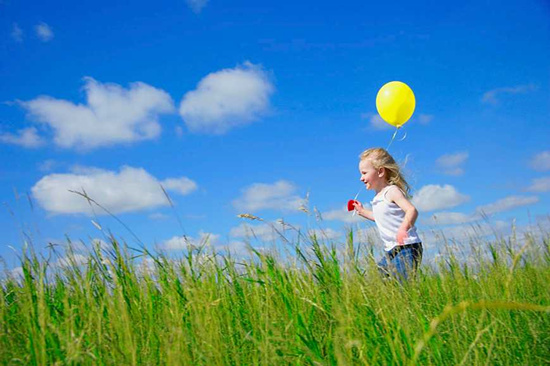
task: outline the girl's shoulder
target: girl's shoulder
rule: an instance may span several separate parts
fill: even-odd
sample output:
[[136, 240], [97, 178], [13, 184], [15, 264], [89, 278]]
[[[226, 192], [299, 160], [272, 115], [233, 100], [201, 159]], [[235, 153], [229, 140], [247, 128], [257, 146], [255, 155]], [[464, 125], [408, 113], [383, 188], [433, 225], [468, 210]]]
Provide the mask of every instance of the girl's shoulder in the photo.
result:
[[380, 200], [384, 199], [384, 198], [386, 195], [388, 190], [391, 186], [392, 185], [388, 185], [383, 188], [374, 196], [373, 201]]
[[387, 185], [380, 191], [376, 194], [371, 202], [372, 203], [384, 201], [388, 203], [392, 203], [388, 196], [388, 192], [392, 190], [392, 187], [396, 187], [393, 185]]
[[407, 197], [407, 196], [403, 190], [396, 185], [389, 185], [385, 188], [384, 197], [384, 198], [393, 203], [397, 199], [401, 197]]

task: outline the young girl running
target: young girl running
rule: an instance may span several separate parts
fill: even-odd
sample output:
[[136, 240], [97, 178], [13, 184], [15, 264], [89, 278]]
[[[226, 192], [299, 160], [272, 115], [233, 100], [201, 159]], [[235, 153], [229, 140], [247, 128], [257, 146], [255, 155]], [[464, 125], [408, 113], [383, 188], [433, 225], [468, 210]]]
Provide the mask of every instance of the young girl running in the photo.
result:
[[400, 171], [399, 167], [391, 155], [385, 150], [381, 148], [372, 148], [363, 152], [360, 156], [359, 168], [361, 176], [360, 180], [366, 185], [366, 189], [373, 190], [377, 193], [372, 201], [372, 211], [365, 209], [359, 201], [354, 201], [354, 207], [359, 215], [375, 222], [383, 242], [385, 252], [383, 258], [378, 264], [379, 269], [384, 275], [406, 280], [413, 275], [421, 261], [423, 249], [421, 241], [414, 225], [419, 213], [409, 200], [409, 192], [410, 188]]

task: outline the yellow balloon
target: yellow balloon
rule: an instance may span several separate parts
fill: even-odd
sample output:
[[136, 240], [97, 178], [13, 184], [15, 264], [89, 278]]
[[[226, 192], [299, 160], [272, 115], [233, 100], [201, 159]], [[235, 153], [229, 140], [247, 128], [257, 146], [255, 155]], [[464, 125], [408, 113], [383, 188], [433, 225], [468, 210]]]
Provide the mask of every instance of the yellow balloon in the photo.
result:
[[408, 121], [412, 115], [415, 109], [415, 97], [413, 92], [407, 84], [399, 81], [393, 81], [384, 85], [379, 91], [376, 98], [376, 105], [378, 112], [384, 121], [396, 127], [400, 127]]

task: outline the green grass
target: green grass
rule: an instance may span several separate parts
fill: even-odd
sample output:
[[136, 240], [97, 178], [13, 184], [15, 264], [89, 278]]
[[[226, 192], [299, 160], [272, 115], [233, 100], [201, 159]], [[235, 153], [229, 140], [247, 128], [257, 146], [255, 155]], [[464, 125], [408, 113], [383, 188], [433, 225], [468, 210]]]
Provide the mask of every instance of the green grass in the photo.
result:
[[[10, 277], [2, 281], [0, 312], [0, 365], [66, 365], [283, 365], [541, 365], [550, 363], [550, 239], [526, 237], [521, 243], [502, 240], [493, 244], [477, 242], [475, 260], [466, 266], [450, 255], [435, 268], [423, 265], [416, 279], [403, 285], [383, 280], [377, 275], [372, 256], [359, 253], [350, 233], [348, 242], [325, 245], [311, 237], [308, 243], [291, 246], [294, 256], [284, 259], [277, 253], [251, 252], [250, 259], [244, 260], [208, 252], [205, 247], [195, 248], [177, 261], [163, 254], [140, 253], [138, 258], [131, 257], [135, 252], [113, 240], [113, 250], [104, 251], [95, 246], [84, 265], [55, 266], [28, 251], [21, 259], [22, 279]], [[146, 269], [137, 263], [144, 258], [153, 265]]]

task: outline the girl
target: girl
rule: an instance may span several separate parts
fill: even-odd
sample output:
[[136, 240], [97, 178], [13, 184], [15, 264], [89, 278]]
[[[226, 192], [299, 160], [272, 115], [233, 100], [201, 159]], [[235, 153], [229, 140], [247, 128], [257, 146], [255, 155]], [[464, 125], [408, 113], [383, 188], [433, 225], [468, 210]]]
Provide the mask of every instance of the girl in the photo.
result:
[[421, 261], [423, 249], [421, 241], [418, 236], [414, 224], [418, 215], [416, 208], [409, 201], [409, 186], [392, 156], [385, 150], [381, 148], [372, 148], [363, 152], [360, 156], [359, 168], [361, 176], [360, 180], [366, 185], [366, 189], [373, 190], [377, 193], [372, 201], [372, 211], [365, 209], [359, 201], [354, 201], [354, 207], [358, 214], [376, 223], [381, 238], [384, 244], [385, 254], [378, 264], [380, 270], [385, 276], [394, 275], [400, 280], [409, 278], [413, 275]]

